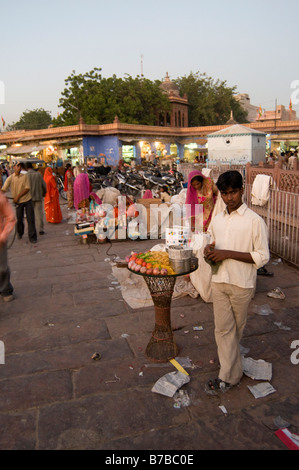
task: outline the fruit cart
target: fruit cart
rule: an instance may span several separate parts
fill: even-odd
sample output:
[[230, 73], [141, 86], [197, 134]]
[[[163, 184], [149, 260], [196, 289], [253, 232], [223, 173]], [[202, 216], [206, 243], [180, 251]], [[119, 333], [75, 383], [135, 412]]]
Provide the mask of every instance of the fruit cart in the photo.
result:
[[178, 274], [148, 274], [128, 268], [133, 273], [143, 276], [147, 285], [153, 301], [155, 310], [155, 326], [150, 340], [146, 349], [146, 356], [151, 360], [155, 362], [166, 362], [177, 356], [179, 351], [174, 339], [174, 337], [171, 325], [171, 301], [177, 276], [187, 275], [196, 270], [198, 266], [198, 262], [197, 258], [192, 258], [191, 263], [191, 267], [185, 272], [181, 272]]

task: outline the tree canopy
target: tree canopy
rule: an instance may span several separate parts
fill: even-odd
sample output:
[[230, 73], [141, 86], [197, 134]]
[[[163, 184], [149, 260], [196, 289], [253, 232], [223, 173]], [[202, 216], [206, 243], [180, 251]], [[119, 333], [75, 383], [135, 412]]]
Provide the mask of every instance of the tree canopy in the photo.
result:
[[[27, 110], [23, 113], [19, 121], [8, 127], [12, 129], [40, 129], [47, 128], [51, 123], [54, 127], [78, 124], [81, 117], [86, 124], [107, 124], [112, 123], [117, 115], [120, 122], [131, 124], [152, 125], [157, 125], [157, 115], [170, 111], [170, 103], [167, 96], [160, 88], [161, 81], [157, 80], [153, 81], [139, 76], [134, 78], [127, 74], [124, 78], [119, 78], [115, 75], [107, 78], [101, 76], [101, 68], [96, 68], [84, 74], [78, 74], [73, 70], [71, 74], [65, 81], [65, 88], [62, 92], [59, 104], [62, 111], [57, 118], [52, 119], [50, 112], [43, 109]], [[229, 119], [232, 110], [235, 121], [241, 123], [247, 122], [247, 113], [235, 99], [236, 87], [228, 87], [226, 81], [215, 80], [200, 72], [192, 73], [188, 75], [172, 80], [178, 87], [181, 96], [187, 95], [189, 106], [189, 127], [225, 124]]]
[[11, 124], [8, 128], [15, 130], [26, 130], [43, 129], [48, 128], [52, 121], [52, 117], [50, 112], [43, 109], [42, 107], [38, 109], [30, 110], [26, 110], [21, 116], [18, 122]]
[[237, 87], [228, 87], [226, 81], [214, 80], [206, 75], [199, 72], [195, 73], [191, 73], [187, 76], [175, 79], [174, 81], [179, 88], [181, 97], [186, 92], [189, 104], [189, 127], [225, 124], [229, 119], [232, 110], [235, 121], [242, 123], [247, 122], [247, 113], [236, 100], [234, 96]]
[[101, 69], [95, 68], [84, 75], [80, 74], [77, 75], [75, 71], [65, 80], [66, 87], [62, 93], [58, 106], [63, 108], [63, 112], [53, 121], [54, 126], [68, 125], [77, 124], [80, 117], [87, 124], [100, 124], [113, 123], [116, 114], [121, 122], [132, 124], [155, 125], [157, 118], [157, 113], [169, 110], [170, 106], [168, 99], [159, 88], [161, 82], [157, 81], [153, 82], [142, 77], [133, 78], [128, 74], [124, 79], [114, 76], [107, 78], [102, 77], [101, 73]]

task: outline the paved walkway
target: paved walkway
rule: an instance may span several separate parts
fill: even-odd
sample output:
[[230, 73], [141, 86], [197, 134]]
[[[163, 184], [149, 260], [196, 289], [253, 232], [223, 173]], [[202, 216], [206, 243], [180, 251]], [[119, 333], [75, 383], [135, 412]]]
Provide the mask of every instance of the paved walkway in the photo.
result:
[[[82, 244], [73, 234], [73, 226], [64, 221], [56, 227], [46, 223], [46, 234], [39, 238], [37, 245], [29, 245], [26, 234], [22, 240], [16, 240], [8, 253], [16, 300], [8, 304], [0, 303], [0, 339], [5, 347], [5, 364], [0, 364], [0, 449], [55, 449], [146, 450], [255, 449], [287, 449], [275, 434], [282, 419], [288, 422], [293, 432], [299, 432], [299, 365], [291, 363], [291, 343], [299, 338], [299, 271], [273, 258], [267, 268], [275, 273], [273, 278], [258, 276], [257, 291], [251, 306], [242, 346], [250, 349], [246, 356], [271, 362], [273, 369], [271, 384], [277, 391], [263, 398], [256, 399], [246, 386], [260, 383], [245, 376], [240, 386], [218, 396], [209, 396], [204, 393], [204, 383], [217, 376], [218, 366], [213, 331], [212, 305], [204, 303], [200, 298], [183, 297], [172, 302], [172, 325], [181, 356], [190, 359], [194, 367], [186, 369], [190, 375], [190, 382], [182, 388], [187, 391], [191, 401], [190, 406], [176, 408], [174, 399], [151, 392], [152, 387], [161, 376], [176, 369], [172, 364], [151, 364], [144, 355], [154, 324], [153, 308], [151, 306], [133, 310], [122, 298], [122, 292], [113, 276], [110, 262], [115, 254], [122, 258], [132, 250], [142, 251], [153, 246], [157, 241], [116, 241], [111, 244]], [[267, 292], [277, 286], [281, 287], [286, 295], [285, 301], [267, 297]], [[270, 315], [260, 315], [262, 305], [273, 310]], [[91, 358], [96, 351], [102, 355], [98, 361]], [[193, 331], [195, 325], [202, 325], [203, 331]], [[67, 215], [65, 205], [62, 212]]]

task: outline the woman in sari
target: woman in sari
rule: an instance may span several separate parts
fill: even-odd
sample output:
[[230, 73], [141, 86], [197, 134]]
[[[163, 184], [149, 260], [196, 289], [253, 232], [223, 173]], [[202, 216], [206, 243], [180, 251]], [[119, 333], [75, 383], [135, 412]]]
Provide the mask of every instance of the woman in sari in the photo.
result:
[[148, 189], [147, 189], [144, 194], [142, 198], [145, 199], [152, 199], [153, 197], [152, 191]]
[[[187, 213], [191, 220], [191, 230], [194, 231], [197, 216], [199, 216], [199, 220], [202, 217], [202, 231], [206, 232], [210, 223], [218, 192], [217, 188], [212, 179], [203, 175], [198, 169], [194, 171], [190, 172], [188, 179], [187, 195], [185, 204], [190, 206], [187, 209]], [[198, 205], [202, 205], [202, 216], [201, 215], [201, 210], [198, 210]]]
[[[205, 261], [203, 251], [205, 245], [209, 243], [210, 238], [207, 230], [213, 214], [218, 191], [216, 186], [211, 178], [204, 176], [198, 169], [189, 173], [186, 199], [185, 204], [187, 205], [186, 210], [187, 217], [191, 219], [191, 224], [192, 236], [191, 241], [194, 255], [198, 258], [198, 269], [190, 274], [189, 278], [193, 286], [197, 291], [205, 302], [211, 302], [211, 282], [212, 274], [211, 267]], [[197, 231], [201, 233], [196, 233]]]
[[72, 209], [74, 206], [74, 196], [73, 192], [74, 176], [71, 164], [69, 162], [66, 166], [66, 168], [64, 178], [64, 191], [67, 193], [68, 209]]
[[47, 192], [44, 199], [44, 205], [46, 216], [46, 221], [50, 223], [60, 223], [62, 219], [62, 214], [59, 202], [59, 194], [56, 181], [56, 178], [51, 167], [47, 167], [44, 174], [44, 179], [46, 183], [47, 188]]
[[84, 208], [89, 208], [90, 200], [90, 195], [92, 191], [92, 186], [90, 183], [89, 179], [88, 174], [84, 173], [80, 173], [76, 178], [74, 182], [74, 205], [76, 209], [76, 210]]

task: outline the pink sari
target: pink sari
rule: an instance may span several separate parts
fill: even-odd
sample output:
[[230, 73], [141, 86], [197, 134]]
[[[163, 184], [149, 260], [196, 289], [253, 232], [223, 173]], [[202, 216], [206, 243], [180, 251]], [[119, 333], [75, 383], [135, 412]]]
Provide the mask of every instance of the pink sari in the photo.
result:
[[80, 208], [85, 207], [89, 207], [89, 198], [92, 188], [90, 184], [88, 175], [85, 173], [80, 173], [76, 178], [74, 182], [74, 205], [77, 210]]
[[[185, 204], [190, 206], [187, 209], [187, 216], [191, 217], [191, 221], [194, 222], [195, 216], [198, 212], [196, 210], [196, 206], [201, 205], [203, 209], [203, 231], [206, 232], [210, 223], [213, 211], [217, 196], [217, 192], [214, 184], [211, 178], [205, 177], [199, 170], [195, 170], [189, 173], [188, 181], [187, 194]], [[198, 194], [196, 189], [191, 185], [192, 179], [196, 176], [201, 176], [203, 179], [202, 187], [200, 195]]]

